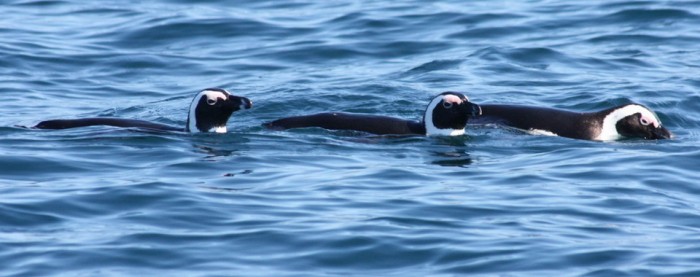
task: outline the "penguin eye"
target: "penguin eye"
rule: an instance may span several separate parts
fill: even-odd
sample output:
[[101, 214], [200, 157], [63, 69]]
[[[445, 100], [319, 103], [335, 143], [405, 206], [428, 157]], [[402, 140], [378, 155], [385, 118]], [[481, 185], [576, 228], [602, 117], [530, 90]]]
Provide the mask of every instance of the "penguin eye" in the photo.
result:
[[217, 102], [217, 100], [213, 99], [207, 99], [207, 104], [212, 105], [216, 104]]
[[645, 118], [641, 118], [640, 121], [641, 124], [645, 126], [649, 125], [651, 123]]
[[449, 109], [453, 107], [453, 103], [452, 102], [448, 102], [444, 101], [443, 103], [443, 107], [447, 109]]

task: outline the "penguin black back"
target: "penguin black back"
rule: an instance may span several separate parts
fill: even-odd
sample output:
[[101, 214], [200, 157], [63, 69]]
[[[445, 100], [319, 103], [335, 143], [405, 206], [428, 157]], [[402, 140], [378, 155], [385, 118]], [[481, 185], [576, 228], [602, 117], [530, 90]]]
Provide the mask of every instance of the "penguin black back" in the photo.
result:
[[82, 118], [80, 119], [60, 119], [43, 121], [37, 124], [34, 128], [41, 129], [63, 129], [84, 127], [101, 125], [128, 128], [137, 128], [157, 130], [168, 131], [183, 131], [183, 128], [179, 128], [167, 125], [140, 120], [115, 118]]
[[583, 113], [543, 107], [512, 105], [494, 105], [486, 104], [482, 106], [482, 116], [471, 122], [477, 124], [492, 123], [504, 125], [530, 131], [540, 131], [564, 137], [579, 139], [604, 141], [625, 138], [664, 139], [671, 138], [670, 132], [662, 126], [658, 117], [646, 107], [638, 104], [628, 104], [596, 112]]
[[460, 93], [454, 92], [445, 92], [435, 97], [428, 105], [424, 113], [422, 121], [416, 121], [384, 116], [330, 112], [301, 116], [287, 117], [263, 124], [266, 128], [281, 130], [296, 128], [317, 127], [334, 130], [352, 130], [381, 135], [462, 135], [469, 117], [480, 114], [479, 106], [470, 102], [467, 97]]
[[263, 124], [267, 128], [280, 130], [296, 128], [318, 127], [333, 130], [352, 130], [381, 135], [394, 134], [425, 134], [425, 128], [420, 122], [406, 120], [385, 116], [379, 116], [345, 113], [334, 112], [330, 113], [322, 113], [310, 115], [284, 118]]
[[223, 89], [217, 88], [209, 88], [198, 93], [194, 98], [190, 106], [186, 127], [182, 128], [141, 120], [131, 119], [109, 118], [60, 119], [43, 121], [37, 124], [34, 128], [41, 129], [63, 129], [101, 125], [128, 128], [137, 128], [164, 131], [209, 132], [213, 131], [221, 133], [226, 131], [226, 125], [229, 118], [233, 112], [242, 109], [248, 109], [252, 107], [252, 102], [247, 98], [232, 95]]

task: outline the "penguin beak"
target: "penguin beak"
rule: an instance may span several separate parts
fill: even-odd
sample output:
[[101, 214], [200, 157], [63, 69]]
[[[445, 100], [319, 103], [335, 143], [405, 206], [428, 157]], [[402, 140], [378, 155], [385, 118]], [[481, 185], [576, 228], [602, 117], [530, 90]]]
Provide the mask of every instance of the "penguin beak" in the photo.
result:
[[666, 128], [662, 126], [657, 127], [659, 128], [654, 128], [652, 131], [652, 139], [670, 139], [672, 138], [672, 134]]
[[469, 102], [468, 101], [469, 106], [468, 107], [469, 112], [472, 117], [476, 117], [482, 115], [482, 110], [480, 106], [476, 104]]

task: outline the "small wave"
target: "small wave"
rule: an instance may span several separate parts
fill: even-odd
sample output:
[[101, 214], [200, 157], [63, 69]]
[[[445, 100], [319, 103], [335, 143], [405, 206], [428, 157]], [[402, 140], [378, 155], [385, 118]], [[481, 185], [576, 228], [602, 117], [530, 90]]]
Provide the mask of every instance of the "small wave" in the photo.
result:
[[688, 44], [695, 44], [700, 42], [700, 37], [688, 36], [665, 36], [645, 34], [610, 34], [606, 35], [602, 35], [593, 37], [586, 40], [586, 42], [598, 44], [601, 43], [609, 43], [629, 45], [630, 44], [644, 44], [648, 45], [671, 44], [679, 44], [683, 45]]
[[11, 4], [12, 6], [25, 7], [50, 7], [63, 5], [71, 3], [69, 2], [71, 1], [53, 0], [41, 0], [37, 1], [24, 1], [16, 2]]
[[514, 37], [527, 36], [528, 34], [537, 33], [539, 30], [536, 28], [525, 26], [505, 26], [503, 27], [482, 27], [474, 28], [459, 32], [448, 35], [447, 38], [458, 39], [485, 39], [506, 38], [513, 39]]
[[696, 20], [700, 20], [700, 16], [688, 11], [680, 9], [628, 9], [613, 13], [599, 19], [613, 23], [640, 23], [647, 24], [658, 21], [665, 21]]
[[120, 38], [116, 45], [127, 48], [152, 47], [176, 42], [182, 40], [203, 39], [215, 44], [222, 40], [227, 38], [244, 37], [250, 36], [271, 38], [295, 36], [307, 33], [309, 30], [304, 28], [292, 27], [287, 28], [268, 23], [247, 19], [219, 19], [193, 20], [170, 22], [147, 27], [138, 27], [138, 29], [127, 31]]

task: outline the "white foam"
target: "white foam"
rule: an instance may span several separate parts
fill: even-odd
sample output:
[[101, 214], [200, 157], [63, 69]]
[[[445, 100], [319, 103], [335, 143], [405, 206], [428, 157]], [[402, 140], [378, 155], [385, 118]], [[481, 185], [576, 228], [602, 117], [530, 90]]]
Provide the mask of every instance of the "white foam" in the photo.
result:
[[527, 130], [527, 132], [533, 135], [554, 136], [558, 136], [557, 134], [550, 131], [538, 129], [529, 129], [531, 130]]
[[212, 132], [219, 133], [226, 133], [227, 131], [227, 127], [225, 126], [217, 126], [219, 127], [215, 127], [209, 130], [210, 132], [214, 131]]

